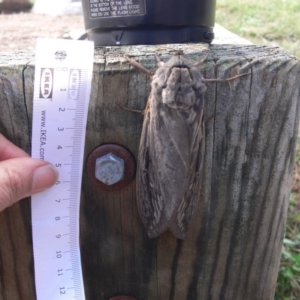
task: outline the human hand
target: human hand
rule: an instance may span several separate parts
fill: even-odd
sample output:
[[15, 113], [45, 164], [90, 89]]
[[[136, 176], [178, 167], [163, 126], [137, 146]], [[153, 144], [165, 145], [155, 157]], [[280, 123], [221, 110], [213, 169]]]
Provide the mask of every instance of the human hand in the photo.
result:
[[19, 200], [46, 189], [52, 186], [57, 181], [58, 173], [56, 169], [49, 163], [36, 159], [31, 158], [28, 154], [10, 142], [0, 133], [0, 211], [1, 211], [10, 206]]

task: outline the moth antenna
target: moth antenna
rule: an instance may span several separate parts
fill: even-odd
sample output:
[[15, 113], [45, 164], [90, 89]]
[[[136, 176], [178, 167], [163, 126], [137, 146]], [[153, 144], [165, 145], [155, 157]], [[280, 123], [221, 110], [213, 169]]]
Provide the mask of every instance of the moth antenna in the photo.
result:
[[164, 62], [162, 62], [156, 52], [155, 55], [157, 61], [157, 65], [160, 67], [162, 67], [164, 64]]
[[229, 78], [223, 79], [203, 79], [202, 81], [205, 83], [216, 83], [229, 82], [236, 79], [244, 76], [251, 75], [251, 73], [242, 73], [244, 74], [240, 74]]
[[134, 60], [133, 60], [127, 56], [125, 56], [125, 58], [132, 66], [136, 68], [141, 72], [151, 77], [155, 74], [151, 71], [145, 68], [140, 64]]
[[209, 55], [210, 51], [208, 51], [208, 52], [204, 58], [198, 62], [193, 65], [196, 67], [198, 67], [202, 65], [206, 60]]

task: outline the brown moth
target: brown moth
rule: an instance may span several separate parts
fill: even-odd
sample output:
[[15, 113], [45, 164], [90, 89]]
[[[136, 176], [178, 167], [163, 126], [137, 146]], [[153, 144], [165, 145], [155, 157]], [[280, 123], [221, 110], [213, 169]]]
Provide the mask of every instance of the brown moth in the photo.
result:
[[206, 89], [205, 83], [212, 82], [222, 82], [229, 81], [248, 74], [242, 74], [226, 79], [204, 79], [198, 67], [204, 62], [208, 55], [198, 63], [194, 64], [184, 55], [182, 51], [179, 51], [164, 64], [156, 55], [159, 67], [154, 74], [136, 62], [127, 57], [126, 58], [130, 63], [141, 71], [152, 76], [151, 91], [144, 113], [144, 119], [139, 149], [137, 168], [137, 203], [140, 216], [150, 238], [155, 238], [168, 229], [179, 239], [184, 238], [200, 198], [202, 166], [205, 148], [205, 120], [204, 99], [203, 95]]

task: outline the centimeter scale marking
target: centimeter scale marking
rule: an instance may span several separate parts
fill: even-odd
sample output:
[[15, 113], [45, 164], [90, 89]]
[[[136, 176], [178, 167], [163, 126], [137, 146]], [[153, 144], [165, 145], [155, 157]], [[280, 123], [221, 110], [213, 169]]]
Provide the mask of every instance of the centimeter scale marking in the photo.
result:
[[82, 274], [79, 243], [79, 211], [84, 147], [88, 105], [91, 87], [94, 46], [92, 42], [48, 39], [37, 40], [36, 57], [34, 99], [32, 134], [32, 157], [41, 159], [52, 163], [59, 170], [59, 179], [53, 187], [43, 192], [32, 196], [32, 223], [36, 292], [38, 300], [75, 299], [85, 300]]

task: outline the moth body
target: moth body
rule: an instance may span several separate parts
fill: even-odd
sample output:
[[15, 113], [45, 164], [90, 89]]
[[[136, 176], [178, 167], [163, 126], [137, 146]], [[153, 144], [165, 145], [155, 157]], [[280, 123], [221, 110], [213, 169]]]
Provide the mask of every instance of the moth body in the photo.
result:
[[170, 229], [174, 236], [179, 239], [184, 238], [200, 198], [202, 165], [204, 156], [205, 142], [205, 129], [204, 100], [203, 95], [206, 89], [205, 83], [228, 82], [250, 74], [246, 73], [237, 75], [226, 79], [204, 79], [198, 67], [206, 60], [207, 56], [195, 65], [180, 50], [176, 55], [172, 56], [168, 62], [164, 63], [157, 58], [159, 67], [154, 74], [136, 62], [127, 57], [126, 58], [131, 64], [147, 75], [152, 76], [151, 91], [144, 113], [144, 121], [140, 143], [137, 170], [137, 203], [140, 216], [150, 238], [155, 238], [168, 229]]
[[175, 55], [166, 63], [160, 66], [155, 73], [151, 85], [152, 89], [149, 98], [145, 115], [139, 150], [137, 178], [137, 197], [139, 212], [150, 238], [156, 237], [169, 228], [176, 238], [184, 238], [193, 213], [199, 200], [200, 192], [200, 177], [204, 151], [205, 131], [203, 94], [206, 88], [202, 80], [202, 76], [197, 67], [192, 65], [184, 55]]

